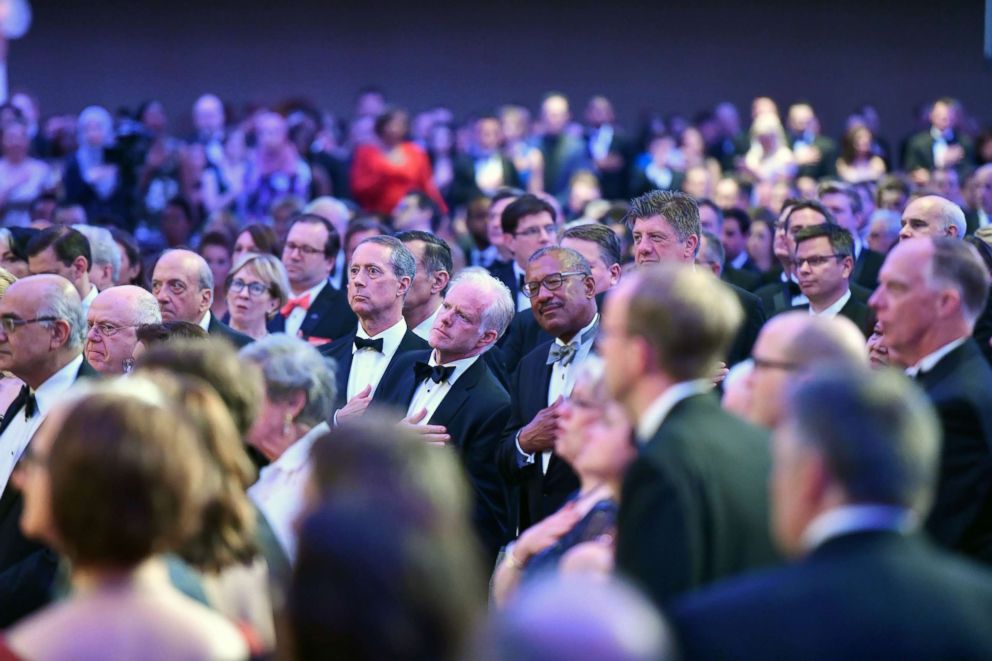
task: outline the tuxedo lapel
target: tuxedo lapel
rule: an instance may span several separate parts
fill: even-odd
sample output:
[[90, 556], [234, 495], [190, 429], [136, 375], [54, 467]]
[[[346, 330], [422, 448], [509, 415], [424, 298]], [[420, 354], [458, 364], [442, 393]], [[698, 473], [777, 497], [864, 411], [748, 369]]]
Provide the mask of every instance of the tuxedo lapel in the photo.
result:
[[[299, 331], [303, 337], [308, 337], [314, 333], [323, 316], [331, 311], [334, 296], [337, 292], [329, 282], [310, 305], [302, 322]], [[337, 338], [329, 338], [333, 340]]]
[[476, 386], [486, 367], [481, 355], [452, 385], [448, 392], [431, 417], [429, 424], [441, 424], [447, 426], [451, 422], [468, 399], [471, 390]]

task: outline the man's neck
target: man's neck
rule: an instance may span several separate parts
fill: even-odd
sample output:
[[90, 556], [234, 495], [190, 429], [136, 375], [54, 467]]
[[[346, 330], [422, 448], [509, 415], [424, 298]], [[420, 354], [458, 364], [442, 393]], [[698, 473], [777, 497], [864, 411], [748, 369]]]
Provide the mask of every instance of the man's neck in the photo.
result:
[[302, 295], [326, 280], [329, 278], [329, 274], [323, 278], [300, 283], [290, 282], [293, 297], [297, 297]]
[[412, 329], [417, 327], [437, 311], [441, 304], [442, 299], [441, 296], [432, 296], [428, 301], [421, 305], [411, 309], [405, 310], [403, 315], [406, 320], [408, 327]]
[[79, 356], [82, 352], [78, 350], [76, 351], [69, 351], [53, 352], [47, 356], [43, 364], [38, 365], [28, 373], [17, 373], [14, 375], [19, 378], [33, 390], [37, 390], [40, 387], [54, 375]]
[[567, 344], [572, 341], [579, 332], [591, 323], [596, 314], [596, 309], [593, 305], [583, 316], [576, 325], [576, 327], [560, 334], [558, 338], [564, 343]]
[[965, 324], [955, 324], [942, 327], [934, 327], [928, 334], [911, 355], [907, 352], [896, 352], [901, 360], [909, 366], [917, 365], [922, 359], [955, 340], [971, 337], [971, 331]]
[[828, 295], [820, 296], [816, 299], [809, 297], [810, 308], [817, 313], [821, 313], [839, 301], [849, 290], [849, 287], [846, 283], [845, 286], [835, 291]]
[[630, 419], [636, 427], [641, 417], [654, 402], [677, 382], [660, 373], [653, 373], [642, 378], [638, 383], [634, 384], [628, 396], [623, 403]]
[[402, 314], [401, 309], [390, 309], [375, 317], [359, 318], [363, 329], [369, 337], [375, 337], [393, 326], [402, 319]]
[[90, 282], [88, 276], [79, 280], [77, 284], [77, 290], [79, 294], [81, 299], [85, 299], [89, 295], [92, 288], [92, 284]]
[[478, 347], [466, 353], [456, 354], [446, 354], [439, 349], [435, 349], [434, 356], [438, 365], [446, 365], [458, 361], [474, 357], [480, 355], [488, 347]]

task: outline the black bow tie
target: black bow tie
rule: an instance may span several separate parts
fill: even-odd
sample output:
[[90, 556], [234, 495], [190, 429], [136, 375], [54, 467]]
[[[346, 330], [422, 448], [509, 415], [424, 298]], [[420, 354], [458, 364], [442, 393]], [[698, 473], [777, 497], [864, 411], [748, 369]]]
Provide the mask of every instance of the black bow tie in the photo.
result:
[[789, 295], [792, 297], [796, 297], [802, 295], [801, 289], [798, 283], [794, 281], [790, 278], [785, 284]]
[[34, 392], [25, 384], [20, 391], [15, 401], [19, 406], [23, 404], [26, 419], [29, 419], [33, 417], [37, 411], [37, 402]]
[[432, 366], [427, 363], [419, 361], [414, 364], [415, 374], [418, 382], [425, 380], [429, 378], [436, 383], [440, 383], [449, 379], [455, 370], [454, 366], [444, 366], [438, 365]]
[[366, 348], [370, 348], [380, 353], [383, 353], [383, 338], [375, 339], [367, 339], [355, 336], [354, 343], [356, 351]]

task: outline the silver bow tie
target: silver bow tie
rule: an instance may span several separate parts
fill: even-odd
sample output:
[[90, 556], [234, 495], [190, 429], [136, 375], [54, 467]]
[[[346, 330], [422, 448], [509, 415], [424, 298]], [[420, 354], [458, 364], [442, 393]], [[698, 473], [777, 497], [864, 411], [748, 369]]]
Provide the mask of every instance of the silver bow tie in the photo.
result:
[[572, 344], [560, 345], [556, 343], [551, 345], [548, 358], [546, 364], [550, 365], [556, 362], [560, 362], [563, 367], [567, 366], [574, 360], [578, 347], [576, 344]]

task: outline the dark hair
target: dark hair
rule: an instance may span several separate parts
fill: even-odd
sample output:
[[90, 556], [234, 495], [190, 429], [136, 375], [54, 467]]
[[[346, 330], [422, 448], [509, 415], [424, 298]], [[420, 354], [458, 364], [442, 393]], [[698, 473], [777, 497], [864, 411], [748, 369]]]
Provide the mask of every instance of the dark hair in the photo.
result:
[[10, 227], [6, 228], [10, 234], [9, 249], [15, 261], [28, 262], [28, 246], [33, 238], [39, 234], [41, 230], [29, 227]]
[[560, 236], [559, 245], [563, 239], [572, 239], [592, 242], [597, 244], [602, 261], [608, 268], [614, 264], [620, 264], [622, 259], [622, 249], [620, 239], [612, 229], [600, 224], [585, 224], [575, 226], [568, 229]]
[[504, 199], [511, 198], [518, 198], [526, 194], [525, 190], [509, 187], [501, 187], [491, 196], [491, 203], [494, 204]]
[[359, 216], [349, 221], [345, 233], [345, 245], [347, 246], [355, 234], [370, 231], [377, 231], [380, 235], [384, 235], [388, 234], [389, 230], [381, 221], [374, 217], [368, 216]]
[[697, 205], [700, 209], [704, 206], [714, 211], [718, 219], [718, 224], [722, 226], [723, 220], [725, 216], [726, 212], [722, 209], [711, 199], [706, 197], [696, 199]]
[[209, 334], [199, 324], [176, 320], [155, 324], [146, 324], [139, 326], [136, 330], [137, 340], [143, 343], [147, 348], [154, 345], [180, 339], [195, 340], [205, 340], [209, 338]]
[[195, 223], [195, 219], [193, 209], [189, 201], [181, 195], [176, 195], [169, 199], [166, 206], [171, 206], [179, 208], [183, 213], [187, 221], [192, 225]]
[[[405, 244], [415, 241], [422, 241], [425, 245], [423, 261], [425, 270], [428, 275], [432, 275], [440, 271], [446, 271], [450, 276], [453, 272], [453, 263], [451, 249], [444, 240], [431, 233], [417, 230], [410, 230], [396, 234], [395, 237]], [[447, 288], [442, 294], [446, 293]]]
[[844, 194], [848, 199], [853, 213], [858, 214], [862, 211], [863, 205], [860, 194], [849, 185], [839, 181], [829, 180], [820, 183], [817, 190], [818, 196], [822, 199], [823, 195], [832, 194]]
[[[790, 200], [782, 207], [789, 206], [789, 210], [784, 220], [787, 231], [791, 223], [791, 218], [795, 212], [806, 209], [812, 210], [822, 215], [824, 219], [824, 223], [836, 225], [836, 220], [829, 210], [820, 202], [816, 200]], [[789, 202], [792, 202], [790, 206]]]
[[324, 247], [324, 255], [327, 259], [336, 257], [341, 247], [341, 240], [339, 235], [333, 224], [325, 218], [319, 215], [311, 213], [301, 213], [293, 217], [289, 225], [290, 231], [296, 223], [317, 224], [324, 226], [328, 234]]
[[247, 232], [251, 237], [253, 242], [257, 249], [257, 252], [272, 254], [278, 258], [281, 257], [281, 249], [280, 242], [274, 230], [269, 226], [257, 223], [246, 225], [238, 234], [239, 237], [241, 233]]
[[519, 222], [522, 217], [547, 212], [554, 223], [557, 219], [555, 208], [545, 200], [533, 194], [524, 194], [509, 204], [503, 211], [501, 217], [501, 226], [504, 233], [512, 235], [516, 233]]
[[92, 263], [91, 251], [88, 239], [79, 231], [63, 226], [53, 226], [44, 229], [34, 236], [27, 245], [27, 255], [32, 258], [52, 246], [56, 258], [65, 266], [70, 266], [80, 255], [86, 259], [87, 270]]
[[855, 259], [853, 238], [849, 230], [836, 224], [824, 223], [800, 228], [796, 233], [794, 239], [796, 246], [805, 241], [826, 236], [829, 241], [834, 254]]
[[739, 227], [741, 234], [746, 236], [749, 233], [751, 224], [751, 219], [747, 212], [738, 208], [730, 208], [723, 212], [725, 222], [728, 219], [732, 219], [736, 221]]
[[430, 225], [431, 229], [436, 232], [440, 226], [442, 221], [442, 213], [438, 204], [422, 190], [416, 189], [406, 193], [403, 197], [414, 197], [417, 204], [417, 208], [421, 210], [426, 209], [431, 211]]
[[398, 108], [389, 108], [375, 118], [373, 127], [375, 134], [381, 138], [387, 124], [397, 117], [402, 116], [406, 117], [409, 125], [409, 114], [405, 110]]
[[224, 248], [230, 257], [232, 253], [232, 246], [226, 233], [218, 231], [212, 231], [203, 235], [196, 252], [202, 256], [204, 248], [208, 246], [218, 246]]

